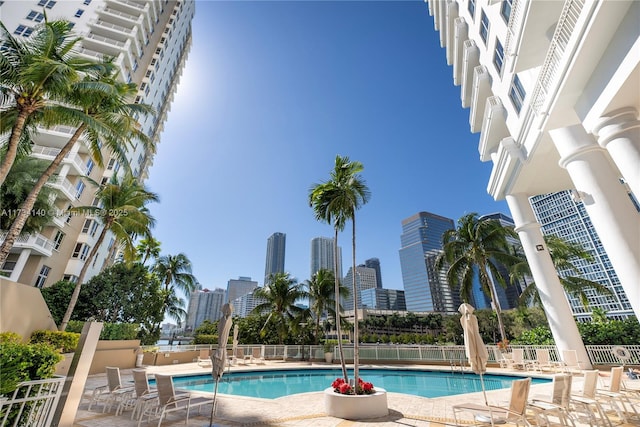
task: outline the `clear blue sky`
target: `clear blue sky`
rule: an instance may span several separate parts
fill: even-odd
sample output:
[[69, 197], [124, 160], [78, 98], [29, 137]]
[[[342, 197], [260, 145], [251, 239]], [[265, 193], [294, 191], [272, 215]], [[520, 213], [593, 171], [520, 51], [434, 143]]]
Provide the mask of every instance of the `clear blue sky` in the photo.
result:
[[[422, 210], [456, 219], [469, 212], [484, 214], [498, 212], [509, 213], [505, 202], [496, 202], [485, 192], [492, 165], [479, 162], [478, 135], [469, 133], [469, 111], [461, 108], [460, 89], [452, 84], [452, 67], [446, 65], [445, 50], [441, 48], [425, 3], [417, 1], [322, 1], [197, 1], [193, 30], [193, 43], [147, 184], [151, 190], [160, 194], [161, 202], [150, 207], [158, 222], [153, 234], [162, 244], [162, 254], [185, 253], [192, 261], [194, 273], [204, 288], [226, 288], [227, 280], [245, 275], [263, 283], [267, 238], [274, 232], [287, 233], [286, 270], [300, 281], [309, 279], [311, 238], [334, 235], [331, 226], [316, 222], [307, 201], [310, 186], [327, 179], [337, 153], [364, 163], [363, 176], [372, 193], [371, 201], [357, 212], [357, 263], [374, 256], [380, 259], [384, 288], [403, 289], [399, 257], [401, 221]], [[349, 269], [351, 257], [350, 224], [338, 240], [343, 249], [343, 272]]]

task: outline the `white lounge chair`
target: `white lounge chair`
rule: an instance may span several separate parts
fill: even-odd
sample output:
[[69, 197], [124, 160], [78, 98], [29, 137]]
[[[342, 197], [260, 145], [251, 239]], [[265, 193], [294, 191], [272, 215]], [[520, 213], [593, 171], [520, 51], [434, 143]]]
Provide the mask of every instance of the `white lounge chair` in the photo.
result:
[[624, 367], [622, 366], [611, 368], [611, 374], [608, 387], [607, 389], [596, 389], [595, 398], [601, 402], [606, 404], [614, 410], [623, 422], [630, 422], [627, 413], [631, 414], [634, 419], [637, 419], [639, 415], [630, 399], [628, 395], [622, 391], [622, 378]]
[[568, 373], [574, 372], [581, 373], [585, 368], [583, 362], [579, 361], [576, 350], [562, 350], [562, 361], [560, 365], [563, 372]]
[[117, 367], [105, 367], [107, 380], [107, 384], [99, 387], [93, 390], [90, 402], [88, 408], [89, 411], [94, 404], [101, 404], [103, 408], [103, 412], [110, 411], [113, 406], [115, 405], [119, 406], [121, 401], [131, 398], [134, 392], [134, 386], [129, 386], [125, 387], [122, 383], [119, 368]]
[[202, 367], [212, 367], [212, 361], [210, 355], [210, 350], [208, 349], [200, 349], [199, 351], [199, 355], [197, 358], [197, 364]]
[[599, 373], [599, 370], [588, 370], [583, 372], [584, 376], [582, 390], [578, 393], [572, 394], [570, 400], [570, 404], [575, 415], [582, 414], [587, 418], [588, 422], [591, 427], [598, 426], [607, 427], [611, 427], [612, 424], [604, 410], [600, 404], [595, 398]]
[[530, 362], [528, 366], [528, 370], [543, 372], [547, 369], [552, 371], [559, 367], [557, 363], [551, 360], [550, 353], [548, 349], [536, 349], [536, 359]]
[[539, 421], [543, 422], [547, 426], [552, 426], [550, 417], [555, 417], [562, 426], [576, 426], [571, 416], [570, 403], [572, 376], [569, 374], [556, 374], [553, 378], [553, 383], [551, 396], [548, 400], [535, 397], [529, 402], [529, 407], [536, 415]]
[[251, 359], [252, 363], [261, 364], [265, 364], [265, 360], [262, 354], [262, 350], [261, 347], [254, 347], [252, 348], [252, 352]]
[[527, 378], [520, 380], [514, 380], [511, 385], [511, 395], [508, 407], [489, 405], [485, 405], [473, 403], [463, 403], [452, 406], [456, 425], [459, 425], [458, 420], [459, 413], [464, 412], [472, 413], [476, 424], [490, 424], [491, 426], [508, 422], [518, 425], [531, 426], [526, 417], [526, 412], [528, 396], [531, 382], [531, 378]]

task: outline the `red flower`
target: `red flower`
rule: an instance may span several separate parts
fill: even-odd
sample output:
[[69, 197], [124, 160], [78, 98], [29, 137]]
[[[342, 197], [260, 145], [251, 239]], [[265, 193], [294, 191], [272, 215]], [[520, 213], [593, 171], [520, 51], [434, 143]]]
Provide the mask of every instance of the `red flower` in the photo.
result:
[[344, 379], [340, 378], [338, 378], [332, 382], [332, 388], [337, 389], [343, 384], [345, 383]]
[[338, 388], [340, 393], [343, 394], [350, 394], [351, 390], [351, 389], [350, 385], [346, 383], [342, 383]]
[[370, 382], [363, 382], [362, 385], [362, 389], [363, 389], [365, 393], [369, 393], [373, 391], [373, 384]]

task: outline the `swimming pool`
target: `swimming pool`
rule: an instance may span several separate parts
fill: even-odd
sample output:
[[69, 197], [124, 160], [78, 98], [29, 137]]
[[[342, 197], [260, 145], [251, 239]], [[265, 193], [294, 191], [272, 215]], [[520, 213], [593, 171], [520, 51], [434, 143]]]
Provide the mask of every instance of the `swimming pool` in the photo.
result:
[[[218, 393], [251, 397], [273, 399], [294, 394], [321, 391], [330, 386], [333, 380], [342, 376], [340, 369], [302, 369], [298, 370], [272, 370], [228, 373], [223, 376], [218, 386]], [[360, 368], [360, 378], [390, 392], [396, 392], [431, 398], [483, 391], [479, 375], [467, 372], [428, 371], [404, 369], [364, 369]], [[206, 375], [180, 376], [173, 377], [175, 388], [197, 391], [214, 392], [214, 382], [210, 374]], [[486, 390], [509, 388], [512, 381], [521, 378], [517, 377], [496, 375], [483, 375]], [[532, 378], [532, 384], [548, 382], [548, 379]]]

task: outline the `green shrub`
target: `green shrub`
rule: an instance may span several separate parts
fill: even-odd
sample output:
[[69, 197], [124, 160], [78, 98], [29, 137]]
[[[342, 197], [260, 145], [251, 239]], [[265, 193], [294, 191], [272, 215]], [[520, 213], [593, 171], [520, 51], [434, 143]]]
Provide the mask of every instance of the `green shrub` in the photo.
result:
[[34, 344], [37, 343], [47, 343], [62, 353], [69, 353], [74, 352], [78, 344], [80, 334], [74, 332], [43, 330], [33, 332], [30, 338], [30, 343]]
[[[138, 339], [138, 325], [125, 323], [108, 323], [104, 322], [102, 330], [99, 339], [102, 340], [133, 340]], [[66, 329], [69, 332], [81, 332], [85, 322], [81, 321], [70, 321]]]
[[218, 342], [218, 335], [203, 334], [199, 334], [194, 337], [193, 344], [217, 344]]
[[3, 332], [1, 333], [0, 334], [0, 343], [8, 343], [10, 342], [15, 343], [19, 343], [22, 341], [22, 337], [18, 334], [13, 332]]
[[51, 378], [55, 373], [55, 366], [64, 358], [57, 349], [46, 343], [23, 343], [10, 341], [0, 342], [0, 363], [3, 367], [0, 370], [0, 394], [5, 395], [12, 392], [16, 387], [18, 383], [25, 381]]

